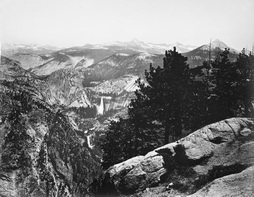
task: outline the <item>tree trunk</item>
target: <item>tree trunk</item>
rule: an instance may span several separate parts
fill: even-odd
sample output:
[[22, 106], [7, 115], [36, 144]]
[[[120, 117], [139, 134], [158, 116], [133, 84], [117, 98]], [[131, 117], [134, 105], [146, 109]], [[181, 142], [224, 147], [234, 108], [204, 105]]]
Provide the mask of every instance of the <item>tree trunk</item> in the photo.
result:
[[177, 120], [175, 126], [175, 135], [174, 135], [177, 140], [182, 134], [182, 129], [181, 120]]
[[169, 142], [169, 140], [170, 128], [168, 124], [166, 124], [165, 127], [164, 140], [164, 144], [168, 144]]

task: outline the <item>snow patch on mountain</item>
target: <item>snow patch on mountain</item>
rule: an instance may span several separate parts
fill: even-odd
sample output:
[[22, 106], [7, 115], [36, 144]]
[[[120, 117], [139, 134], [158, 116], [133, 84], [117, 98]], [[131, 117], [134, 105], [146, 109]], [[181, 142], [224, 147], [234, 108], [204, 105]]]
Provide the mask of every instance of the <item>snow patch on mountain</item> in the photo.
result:
[[107, 46], [109, 50], [112, 47], [120, 47], [124, 48], [131, 49], [138, 52], [147, 52], [157, 54], [162, 54], [167, 50], [173, 49], [174, 45], [176, 47], [179, 52], [186, 52], [192, 50], [196, 48], [196, 46], [186, 45], [184, 45], [180, 43], [167, 44], [163, 43], [159, 44], [152, 43], [148, 43], [135, 39], [130, 40], [132, 41], [127, 42], [123, 42], [115, 41], [117, 42], [107, 43], [103, 44], [103, 46]]
[[129, 54], [123, 53], [117, 53], [116, 56], [131, 56]]
[[140, 53], [140, 54], [137, 58], [137, 59], [144, 60], [150, 57], [153, 57], [154, 55], [150, 53], [146, 52], [142, 52], [144, 53]]

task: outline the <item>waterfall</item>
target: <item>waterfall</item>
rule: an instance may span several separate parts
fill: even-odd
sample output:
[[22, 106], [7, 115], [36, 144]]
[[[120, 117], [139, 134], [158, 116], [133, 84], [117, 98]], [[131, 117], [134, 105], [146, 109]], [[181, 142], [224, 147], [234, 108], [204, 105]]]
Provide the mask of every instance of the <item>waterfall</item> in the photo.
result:
[[104, 104], [103, 97], [101, 97], [100, 106], [99, 104], [98, 111], [98, 115], [103, 115], [104, 111]]
[[91, 145], [91, 139], [90, 139], [92, 135], [93, 137], [93, 134], [91, 134], [85, 137], [87, 137], [87, 143], [89, 148], [92, 149], [94, 148], [94, 145]]

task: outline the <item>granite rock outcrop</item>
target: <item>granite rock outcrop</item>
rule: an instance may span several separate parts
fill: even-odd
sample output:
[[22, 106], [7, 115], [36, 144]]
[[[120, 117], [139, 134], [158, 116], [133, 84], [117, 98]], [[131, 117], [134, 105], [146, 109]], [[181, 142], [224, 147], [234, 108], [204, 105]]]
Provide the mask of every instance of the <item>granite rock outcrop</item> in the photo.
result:
[[[254, 124], [253, 119], [243, 118], [232, 118], [211, 124], [200, 129], [177, 141], [158, 148], [148, 153], [144, 156], [138, 156], [113, 166], [106, 170], [102, 182], [102, 191], [107, 192], [113, 191], [122, 194], [131, 194], [139, 192], [141, 197], [143, 190], [161, 185], [165, 185], [165, 189], [177, 190], [184, 196], [192, 194], [192, 196], [212, 196], [217, 187], [221, 188], [215, 196], [225, 196], [220, 191], [226, 192], [230, 191], [230, 187], [236, 188], [237, 187], [242, 190], [244, 186], [241, 182], [242, 177], [246, 177], [246, 181], [254, 181], [253, 176], [254, 154], [253, 150], [254, 146]], [[253, 187], [248, 182], [246, 192], [254, 194]], [[222, 188], [227, 186], [227, 191]], [[105, 191], [105, 185], [108, 185]], [[237, 180], [240, 182], [237, 185]], [[233, 180], [235, 176], [235, 183]]]

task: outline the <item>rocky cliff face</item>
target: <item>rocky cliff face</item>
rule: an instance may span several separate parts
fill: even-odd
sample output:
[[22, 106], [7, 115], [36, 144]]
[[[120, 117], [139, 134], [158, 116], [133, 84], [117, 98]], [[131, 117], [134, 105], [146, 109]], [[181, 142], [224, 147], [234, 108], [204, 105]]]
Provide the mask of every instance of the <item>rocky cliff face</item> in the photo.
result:
[[254, 196], [253, 178], [254, 154], [253, 150], [254, 146], [254, 121], [246, 118], [231, 118], [204, 127], [183, 138], [178, 141], [166, 145], [146, 154], [145, 156], [138, 156], [121, 163], [115, 165], [111, 167], [105, 172], [101, 187], [103, 193], [112, 192], [126, 194], [130, 194], [137, 193], [133, 196], [173, 196], [177, 195], [184, 196], [191, 194], [192, 197], [197, 196], [233, 196], [237, 195], [250, 196]]
[[[81, 70], [78, 71], [70, 69], [66, 69], [64, 70], [60, 70], [53, 73], [49, 76], [43, 79], [40, 87], [47, 102], [51, 104], [55, 104], [64, 106], [66, 108], [95, 108], [97, 115], [105, 115], [109, 111], [116, 110], [120, 110], [126, 108], [132, 98], [133, 98], [136, 87], [135, 83], [137, 76], [130, 75], [121, 77], [117, 79], [115, 79], [104, 81], [91, 81], [87, 78], [85, 73]], [[84, 82], [89, 80], [89, 85]]]
[[74, 68], [67, 69], [67, 68], [58, 70], [41, 80], [45, 83], [41, 86], [41, 91], [44, 95], [48, 103], [60, 105], [67, 107], [75, 107], [77, 108], [82, 107], [86, 108], [89, 107], [97, 107], [97, 115], [105, 115], [108, 111], [124, 109], [129, 104], [131, 99], [133, 98], [134, 92], [137, 88], [135, 84], [135, 81], [144, 74], [144, 70], [149, 68], [149, 63], [162, 64], [162, 58], [158, 55], [151, 55], [142, 53], [140, 54], [131, 55], [117, 54], [113, 55], [87, 68], [80, 68], [72, 69]]
[[85, 132], [74, 127], [69, 117], [45, 102], [43, 95], [39, 93], [36, 89], [24, 80], [18, 79], [11, 81], [2, 81], [0, 85], [0, 146], [0, 196], [16, 197], [31, 196], [35, 197], [42, 196], [84, 196], [88, 191], [88, 187], [94, 177], [98, 174], [100, 169], [99, 164], [100, 160], [99, 156], [89, 142], [90, 138]]
[[15, 78], [20, 77], [29, 76], [32, 74], [21, 67], [21, 64], [17, 61], [13, 60], [3, 56], [1, 56], [0, 71], [0, 79], [3, 80], [13, 80]]

